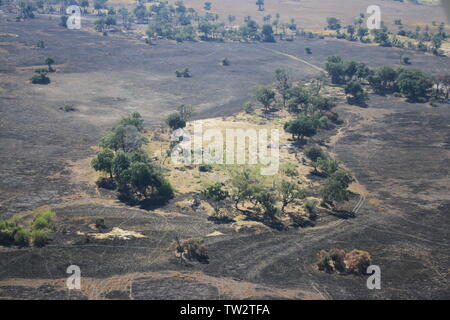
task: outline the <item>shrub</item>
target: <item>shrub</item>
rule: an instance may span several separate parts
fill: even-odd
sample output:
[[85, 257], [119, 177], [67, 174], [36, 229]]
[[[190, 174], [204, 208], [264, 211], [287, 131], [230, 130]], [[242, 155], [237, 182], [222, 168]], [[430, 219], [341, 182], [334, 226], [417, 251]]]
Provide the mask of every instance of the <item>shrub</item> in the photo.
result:
[[35, 215], [32, 225], [32, 230], [45, 230], [43, 229], [53, 230], [55, 226], [55, 220], [56, 216], [54, 212], [50, 211], [43, 211], [36, 214]]
[[311, 216], [315, 216], [316, 214], [317, 207], [317, 203], [314, 201], [307, 201], [304, 205], [305, 209], [310, 215]]
[[285, 174], [286, 176], [291, 177], [296, 177], [298, 176], [297, 165], [291, 162], [286, 162], [288, 163], [283, 163], [281, 166], [281, 172]]
[[213, 170], [213, 166], [208, 164], [204, 164], [199, 166], [199, 171], [202, 172], [211, 172]]
[[68, 16], [62, 16], [60, 17], [60, 21], [59, 25], [62, 27], [67, 28], [67, 24]]
[[243, 106], [243, 111], [248, 114], [252, 114], [253, 113], [255, 109], [254, 110], [254, 105], [250, 102], [246, 102]]
[[177, 251], [183, 253], [183, 254], [186, 258], [190, 260], [207, 261], [208, 259], [208, 255], [206, 246], [204, 246], [204, 240], [201, 238], [194, 238], [183, 241], [179, 246], [178, 245]]
[[221, 60], [221, 64], [224, 66], [229, 66], [230, 64], [230, 63], [229, 59], [225, 57], [226, 58], [224, 58]]
[[41, 247], [45, 246], [51, 239], [51, 233], [49, 230], [45, 229], [41, 230], [32, 230], [31, 233], [31, 237], [33, 241], [34, 246]]
[[331, 273], [336, 271], [341, 272], [345, 272], [346, 269], [344, 259], [346, 254], [345, 250], [335, 248], [328, 251], [322, 250], [319, 253], [319, 259], [317, 263], [318, 268], [320, 271], [324, 271], [328, 273]]
[[35, 74], [30, 78], [32, 84], [42, 84], [46, 85], [50, 83], [50, 79], [47, 75], [47, 74], [46, 70], [45, 72], [41, 70], [36, 70]]
[[14, 222], [10, 221], [0, 220], [0, 244], [5, 245], [10, 245], [14, 243], [14, 236], [18, 228], [17, 224]]
[[106, 229], [105, 220], [103, 217], [97, 217], [95, 220], [95, 227], [98, 229]]
[[174, 190], [170, 182], [164, 179], [159, 187], [157, 187], [157, 192], [158, 196], [166, 200], [170, 199], [174, 197]]
[[371, 261], [371, 257], [369, 253], [365, 251], [355, 249], [345, 255], [345, 263], [347, 272], [357, 274], [366, 274], [367, 268], [372, 264]]
[[186, 123], [184, 119], [183, 121], [181, 114], [177, 112], [169, 115], [166, 119], [166, 123], [170, 128], [170, 129], [174, 130], [186, 127]]
[[20, 228], [19, 228], [14, 235], [14, 241], [16, 245], [23, 247], [28, 246], [30, 242], [31, 236], [30, 232], [27, 230]]

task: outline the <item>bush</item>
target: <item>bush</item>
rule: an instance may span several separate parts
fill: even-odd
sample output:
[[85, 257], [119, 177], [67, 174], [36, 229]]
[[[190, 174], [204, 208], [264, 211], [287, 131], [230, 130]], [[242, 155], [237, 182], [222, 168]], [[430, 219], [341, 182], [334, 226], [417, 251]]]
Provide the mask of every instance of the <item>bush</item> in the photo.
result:
[[316, 215], [317, 207], [317, 203], [314, 201], [307, 201], [304, 205], [305, 209], [309, 214], [311, 217], [315, 217]]
[[191, 74], [189, 68], [186, 68], [182, 70], [178, 70], [175, 72], [177, 77], [180, 77], [189, 78], [193, 76]]
[[43, 229], [53, 230], [55, 226], [55, 220], [56, 216], [54, 212], [50, 211], [43, 211], [38, 213], [37, 213], [34, 218], [32, 225], [32, 230], [45, 230]]
[[369, 253], [365, 251], [355, 249], [345, 255], [345, 263], [347, 272], [357, 274], [366, 274], [367, 270], [368, 267], [372, 264], [371, 261], [371, 257]]
[[41, 84], [46, 85], [50, 83], [50, 79], [47, 75], [47, 74], [46, 70], [44, 73], [42, 70], [36, 70], [35, 74], [30, 78], [32, 84]]
[[208, 255], [206, 246], [203, 245], [204, 241], [202, 238], [193, 238], [184, 241], [180, 244], [178, 245], [177, 250], [179, 252], [183, 254], [187, 259], [192, 260], [197, 260], [201, 262], [206, 262], [208, 259]]
[[29, 245], [31, 237], [31, 235], [29, 231], [21, 228], [19, 228], [14, 235], [14, 243], [19, 246], [24, 247]]
[[14, 242], [14, 236], [17, 231], [18, 227], [16, 223], [11, 221], [0, 220], [0, 244], [5, 245], [12, 245]]
[[105, 220], [103, 217], [97, 217], [95, 220], [95, 227], [98, 229], [106, 229]]
[[45, 246], [51, 239], [51, 232], [48, 230], [44, 229], [42, 230], [32, 230], [31, 233], [31, 237], [33, 241], [34, 246], [41, 247]]
[[174, 190], [172, 186], [169, 181], [165, 180], [163, 180], [161, 184], [157, 189], [157, 192], [158, 196], [166, 200], [171, 199], [174, 197]]
[[319, 253], [319, 260], [317, 264], [319, 270], [324, 271], [328, 273], [337, 272], [335, 271], [342, 272], [346, 272], [345, 261], [344, 263], [346, 251], [344, 250], [335, 248], [328, 251], [322, 250]]
[[253, 113], [255, 109], [253, 104], [250, 102], [246, 102], [243, 106], [243, 111], [248, 114], [252, 114]]
[[285, 163], [283, 163], [281, 167], [281, 172], [287, 176], [290, 177], [297, 177], [298, 175], [297, 167], [296, 164], [289, 162]]
[[204, 164], [199, 166], [199, 171], [202, 172], [211, 172], [213, 170], [213, 166], [208, 164]]
[[175, 130], [186, 127], [186, 123], [184, 119], [183, 121], [181, 114], [177, 112], [169, 115], [166, 119], [166, 124], [173, 130]]

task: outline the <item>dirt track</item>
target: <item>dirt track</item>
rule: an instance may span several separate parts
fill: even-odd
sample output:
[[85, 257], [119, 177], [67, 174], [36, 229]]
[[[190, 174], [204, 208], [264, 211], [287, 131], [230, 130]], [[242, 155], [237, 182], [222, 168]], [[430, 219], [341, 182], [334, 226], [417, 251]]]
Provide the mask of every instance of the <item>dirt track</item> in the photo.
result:
[[[320, 227], [285, 231], [237, 232], [227, 226], [211, 223], [200, 213], [181, 210], [172, 203], [161, 212], [126, 207], [106, 195], [100, 196], [93, 186], [73, 179], [73, 167], [66, 166], [95, 154], [92, 149], [106, 128], [123, 115], [135, 110], [142, 113], [150, 130], [182, 101], [198, 105], [198, 117], [225, 116], [239, 110], [253, 84], [272, 82], [274, 69], [281, 65], [288, 66], [299, 80], [316, 75], [317, 70], [285, 55], [297, 56], [319, 67], [330, 53], [366, 62], [373, 66], [399, 63], [400, 50], [360, 46], [346, 42], [325, 40], [301, 40], [264, 46], [285, 53], [278, 54], [251, 44], [189, 43], [179, 44], [161, 42], [152, 47], [117, 36], [104, 37], [82, 32], [74, 34], [57, 27], [57, 21], [39, 19], [30, 23], [0, 22], [1, 30], [20, 37], [0, 36], [1, 48], [8, 52], [2, 59], [0, 116], [0, 213], [2, 217], [48, 205], [57, 212], [59, 223], [67, 225], [70, 233], [58, 236], [52, 245], [41, 249], [0, 248], [0, 297], [11, 298], [191, 298], [331, 298], [338, 299], [389, 298], [430, 299], [449, 298], [448, 270], [449, 252], [448, 216], [450, 205], [448, 177], [450, 140], [448, 125], [450, 118], [450, 106], [434, 108], [422, 105], [413, 105], [391, 98], [372, 96], [369, 109], [343, 108], [339, 111], [349, 124], [336, 144], [336, 154], [355, 174], [370, 194], [355, 219], [344, 220], [326, 217], [330, 222]], [[382, 270], [383, 290], [367, 291], [365, 277], [328, 275], [317, 272], [312, 266], [319, 250], [334, 247], [368, 250]], [[173, 256], [175, 234], [183, 238], [209, 234], [218, 230], [225, 235], [207, 238], [211, 263], [185, 267], [178, 264]], [[96, 216], [102, 216], [112, 225], [140, 232], [147, 238], [124, 241], [95, 240], [88, 243], [73, 234], [75, 230], [89, 231], [88, 225]], [[77, 295], [69, 295], [60, 285], [69, 264], [77, 264], [94, 285]], [[58, 65], [49, 87], [31, 86], [27, 81], [33, 71], [29, 67], [40, 65], [46, 56], [54, 56]], [[448, 68], [448, 59], [409, 53], [415, 66], [434, 72]], [[194, 76], [190, 79], [175, 79], [174, 70], [189, 66]], [[69, 114], [58, 109], [65, 103], [73, 104], [77, 111]], [[225, 70], [218, 63], [226, 55], [233, 65]], [[41, 37], [48, 46], [41, 51], [32, 47]], [[304, 54], [304, 45], [312, 47], [314, 54], [309, 57]], [[221, 289], [223, 279], [230, 279], [232, 288]], [[107, 287], [111, 277], [124, 285]]]

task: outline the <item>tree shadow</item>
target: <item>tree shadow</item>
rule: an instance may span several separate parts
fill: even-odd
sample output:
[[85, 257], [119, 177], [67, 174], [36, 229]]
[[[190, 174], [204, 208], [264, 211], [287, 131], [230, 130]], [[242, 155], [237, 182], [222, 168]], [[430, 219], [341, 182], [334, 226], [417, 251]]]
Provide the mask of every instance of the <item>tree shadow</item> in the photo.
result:
[[207, 218], [208, 220], [216, 224], [229, 224], [235, 222], [235, 220], [227, 216], [219, 217], [213, 216], [211, 216]]

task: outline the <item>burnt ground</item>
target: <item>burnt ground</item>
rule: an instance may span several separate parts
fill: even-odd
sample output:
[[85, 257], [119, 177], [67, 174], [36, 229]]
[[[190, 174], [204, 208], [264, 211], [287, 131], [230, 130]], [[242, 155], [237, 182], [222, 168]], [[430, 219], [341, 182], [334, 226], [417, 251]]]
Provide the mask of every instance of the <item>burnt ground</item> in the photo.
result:
[[[410, 104], [391, 97], [371, 96], [370, 108], [339, 107], [339, 112], [347, 122], [333, 150], [367, 190], [366, 200], [356, 218], [345, 220], [334, 218], [319, 227], [284, 231], [242, 232], [208, 221], [203, 214], [190, 210], [181, 210], [175, 204], [178, 198], [162, 209], [150, 211], [125, 206], [84, 181], [81, 163], [96, 153], [93, 148], [109, 126], [131, 111], [139, 111], [147, 121], [148, 131], [159, 126], [163, 118], [181, 103], [190, 103], [199, 107], [197, 117], [227, 116], [239, 111], [253, 85], [272, 82], [274, 69], [280, 66], [289, 67], [296, 79], [308, 79], [319, 72], [291, 56], [307, 60], [319, 67], [331, 53], [362, 61], [374, 66], [398, 63], [402, 50], [359, 45], [337, 40], [299, 40], [274, 44], [216, 43], [188, 43], [178, 44], [162, 41], [153, 46], [118, 35], [104, 37], [95, 33], [65, 30], [58, 27], [56, 18], [39, 17], [33, 21], [18, 23], [1, 19], [0, 24], [1, 77], [0, 84], [0, 214], [2, 218], [40, 208], [52, 208], [58, 215], [58, 225], [67, 227], [67, 233], [58, 233], [51, 244], [43, 248], [0, 248], [0, 298], [47, 299], [83, 298], [186, 299], [257, 298], [326, 299], [438, 299], [449, 298], [448, 272], [449, 260], [448, 216], [450, 204], [448, 181], [450, 108], [447, 104], [437, 108], [419, 104]], [[333, 248], [368, 250], [382, 271], [382, 291], [367, 291], [365, 277], [321, 274], [313, 266], [318, 250]], [[210, 254], [209, 264], [180, 265], [174, 257], [174, 239], [208, 235], [219, 230], [223, 235], [205, 238]], [[104, 216], [107, 224], [142, 233], [146, 238], [127, 240], [87, 240], [75, 232], [89, 230], [88, 226], [96, 216]], [[49, 86], [30, 85], [28, 79], [48, 55], [55, 58], [57, 72], [50, 75], [52, 82]], [[434, 73], [448, 70], [448, 58], [426, 56], [407, 51], [414, 66]], [[66, 267], [72, 264], [80, 266], [83, 275], [82, 292], [69, 292], [65, 290]], [[174, 70], [189, 66], [194, 76], [190, 79], [175, 79]], [[233, 64], [226, 69], [218, 64], [226, 55]], [[76, 112], [65, 112], [59, 109], [66, 104], [73, 104]], [[33, 48], [39, 39], [45, 40], [46, 49]], [[313, 48], [313, 56], [305, 56], [304, 46]]]

